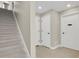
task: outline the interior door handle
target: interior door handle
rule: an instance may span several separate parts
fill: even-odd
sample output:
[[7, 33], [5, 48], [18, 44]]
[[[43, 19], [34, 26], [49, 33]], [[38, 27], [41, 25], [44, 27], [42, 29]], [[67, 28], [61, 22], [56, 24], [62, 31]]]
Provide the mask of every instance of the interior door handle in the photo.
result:
[[65, 32], [61, 33], [64, 34], [64, 33]]
[[49, 31], [48, 34], [50, 34]]

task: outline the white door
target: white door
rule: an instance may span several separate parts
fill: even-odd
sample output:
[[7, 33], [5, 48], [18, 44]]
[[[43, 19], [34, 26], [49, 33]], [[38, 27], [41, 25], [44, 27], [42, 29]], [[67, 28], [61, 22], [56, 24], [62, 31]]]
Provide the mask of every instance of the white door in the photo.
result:
[[42, 30], [41, 35], [42, 45], [48, 47], [50, 47], [50, 43], [51, 35], [51, 25], [50, 27], [51, 23], [50, 19], [51, 21], [50, 16], [48, 13], [46, 16], [45, 14], [42, 18], [41, 29]]
[[75, 14], [67, 16], [62, 16], [61, 19], [61, 42], [62, 46], [70, 48], [77, 50], [79, 50], [79, 14]]

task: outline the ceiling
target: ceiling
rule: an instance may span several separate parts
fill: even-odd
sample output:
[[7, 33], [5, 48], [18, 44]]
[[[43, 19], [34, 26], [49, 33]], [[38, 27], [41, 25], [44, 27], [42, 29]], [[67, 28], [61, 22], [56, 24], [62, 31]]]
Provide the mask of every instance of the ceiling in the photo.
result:
[[[35, 3], [35, 9], [37, 13], [42, 13], [52, 9], [56, 11], [61, 12], [64, 10], [66, 10], [70, 8], [79, 6], [79, 1], [38, 1], [36, 2]], [[72, 6], [68, 8], [66, 5], [69, 4]], [[43, 7], [41, 8], [43, 9], [38, 9], [39, 6]]]

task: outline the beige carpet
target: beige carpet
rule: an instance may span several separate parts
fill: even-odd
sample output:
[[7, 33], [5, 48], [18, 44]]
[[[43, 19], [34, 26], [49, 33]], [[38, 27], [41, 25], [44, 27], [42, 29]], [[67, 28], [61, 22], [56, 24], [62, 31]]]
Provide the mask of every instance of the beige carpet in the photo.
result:
[[78, 58], [79, 56], [79, 51], [78, 51], [71, 49], [63, 47], [59, 47], [59, 48], [52, 50], [54, 49], [51, 49], [41, 46], [37, 47], [36, 48], [36, 54], [37, 58]]
[[11, 11], [4, 9], [0, 9], [0, 58], [23, 58], [27, 57], [27, 54], [26, 54], [23, 46], [21, 40], [21, 38], [18, 31], [15, 20], [14, 20], [12, 11]]

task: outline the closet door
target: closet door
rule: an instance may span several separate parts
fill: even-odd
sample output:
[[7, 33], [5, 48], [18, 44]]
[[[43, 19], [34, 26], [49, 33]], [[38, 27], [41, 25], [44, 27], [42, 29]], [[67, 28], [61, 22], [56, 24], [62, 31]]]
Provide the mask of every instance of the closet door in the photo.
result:
[[42, 29], [41, 33], [42, 45], [47, 46], [45, 47], [50, 47], [51, 35], [51, 18], [49, 14], [44, 15], [42, 18], [42, 19], [41, 23], [42, 21], [41, 26], [41, 31]]
[[79, 45], [78, 47], [79, 43], [79, 14], [71, 14], [73, 15], [66, 16], [62, 16], [61, 19], [61, 42], [62, 46], [70, 48], [77, 50], [79, 50]]

